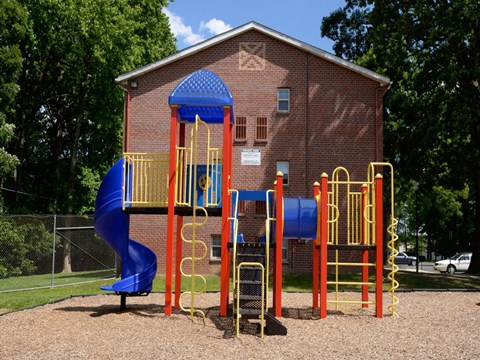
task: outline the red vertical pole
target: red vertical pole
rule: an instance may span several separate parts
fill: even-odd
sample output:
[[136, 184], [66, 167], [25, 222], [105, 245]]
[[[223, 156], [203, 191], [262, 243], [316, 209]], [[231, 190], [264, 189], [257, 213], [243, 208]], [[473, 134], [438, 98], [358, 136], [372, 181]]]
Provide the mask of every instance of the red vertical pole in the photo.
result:
[[171, 110], [170, 141], [170, 152], [169, 175], [168, 202], [167, 234], [166, 245], [166, 263], [165, 298], [165, 315], [170, 316], [172, 312], [172, 286], [173, 264], [174, 224], [175, 216], [174, 212], [175, 206], [176, 176], [176, 157], [177, 123], [177, 107], [172, 105]]
[[327, 317], [327, 273], [328, 269], [327, 262], [328, 258], [327, 253], [328, 231], [328, 175], [324, 172], [321, 176], [321, 191], [320, 222], [320, 319]]
[[230, 225], [229, 227], [230, 207], [231, 207], [229, 189], [231, 174], [232, 133], [232, 127], [230, 123], [230, 107], [224, 107], [223, 140], [223, 157], [222, 180], [222, 209], [221, 232], [222, 236], [221, 241], [221, 273], [220, 296], [220, 316], [226, 316], [229, 299], [230, 264], [230, 256], [228, 248], [228, 244], [230, 239]]
[[382, 318], [383, 316], [383, 242], [383, 177], [378, 173], [375, 178], [375, 234], [376, 256], [376, 318]]
[[[181, 237], [181, 230], [183, 226], [183, 216], [177, 216], [176, 239], [176, 251], [175, 274], [175, 308], [180, 310], [180, 304], [181, 286], [182, 278], [180, 268], [180, 264], [183, 256], [182, 251], [183, 245], [183, 241]], [[185, 123], [180, 123], [179, 130], [179, 146], [184, 148], [185, 144]], [[180, 171], [184, 171], [181, 168]]]
[[[367, 229], [367, 223], [365, 217], [367, 194], [368, 188], [366, 184], [363, 184], [361, 188], [361, 207], [360, 205], [361, 217], [360, 227], [361, 235], [361, 244], [365, 246], [367, 245], [366, 233]], [[363, 309], [368, 307], [367, 300], [368, 302], [368, 285], [364, 284], [363, 283], [362, 287], [362, 304]], [[369, 267], [363, 264], [362, 269], [362, 282], [364, 283], [368, 282], [369, 272]], [[364, 264], [368, 263], [369, 258], [369, 254], [368, 250], [362, 250], [362, 263]]]
[[273, 295], [274, 317], [282, 317], [282, 253], [283, 231], [283, 174], [279, 171], [276, 175], [275, 194], [276, 201], [275, 202], [276, 225], [275, 238], [274, 274], [274, 280], [273, 289], [274, 293]]
[[[319, 309], [319, 249], [318, 247], [320, 243], [319, 230], [317, 227], [317, 234], [317, 238], [312, 243], [312, 276], [313, 280], [312, 287], [312, 293], [313, 309]], [[316, 181], [313, 186], [313, 193], [314, 197], [317, 201], [317, 226], [318, 228], [320, 224], [318, 220], [320, 216], [320, 184]]]

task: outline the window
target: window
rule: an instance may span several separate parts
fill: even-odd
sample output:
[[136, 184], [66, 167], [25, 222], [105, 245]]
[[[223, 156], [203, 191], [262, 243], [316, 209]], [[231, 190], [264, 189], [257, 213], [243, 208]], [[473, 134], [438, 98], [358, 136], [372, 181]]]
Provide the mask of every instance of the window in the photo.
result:
[[235, 128], [235, 140], [238, 141], [246, 141], [247, 135], [247, 126], [246, 117], [236, 117]]
[[238, 216], [244, 216], [246, 212], [246, 201], [244, 200], [240, 200], [238, 204]]
[[221, 258], [221, 234], [212, 234], [211, 237], [211, 252], [210, 256], [211, 260], [220, 260]]
[[[244, 200], [239, 200], [238, 202], [237, 215], [240, 216], [244, 216], [246, 212], [246, 201]], [[235, 202], [233, 202], [233, 213], [235, 210]]]
[[289, 185], [289, 162], [287, 161], [277, 161], [277, 168], [276, 170], [277, 174], [280, 170], [283, 174], [283, 185]]
[[277, 111], [280, 112], [289, 112], [290, 110], [290, 89], [284, 88], [281, 88], [277, 89]]
[[267, 117], [257, 117], [256, 120], [256, 133], [255, 140], [258, 141], [266, 141], [268, 140], [267, 129]]
[[264, 201], [255, 201], [255, 216], [266, 216], [266, 202]]
[[288, 239], [283, 238], [282, 241], [282, 262], [284, 263], [288, 263]]

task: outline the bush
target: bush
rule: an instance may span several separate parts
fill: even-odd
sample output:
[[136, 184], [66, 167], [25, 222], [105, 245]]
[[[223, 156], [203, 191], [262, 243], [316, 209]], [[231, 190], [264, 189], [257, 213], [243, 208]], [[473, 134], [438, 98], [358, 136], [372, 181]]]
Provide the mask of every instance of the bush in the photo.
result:
[[53, 235], [47, 230], [42, 222], [30, 218], [28, 221], [16, 222], [12, 219], [0, 219], [0, 278], [5, 278], [15, 276], [35, 274], [41, 264], [51, 261]]

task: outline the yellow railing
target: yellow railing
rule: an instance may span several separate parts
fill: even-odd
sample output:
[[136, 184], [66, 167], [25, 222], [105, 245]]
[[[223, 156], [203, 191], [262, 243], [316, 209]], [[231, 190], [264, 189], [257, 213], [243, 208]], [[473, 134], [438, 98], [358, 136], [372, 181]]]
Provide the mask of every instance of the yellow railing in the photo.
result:
[[[196, 121], [191, 130], [189, 146], [183, 147], [177, 147], [176, 151], [177, 169], [176, 200], [176, 205], [183, 206], [193, 206], [193, 194], [198, 182], [198, 186], [203, 193], [203, 203], [199, 205], [206, 207], [218, 206], [220, 203], [219, 199], [222, 198], [214, 191], [221, 188], [221, 167], [222, 163], [223, 149], [219, 148], [211, 147], [210, 140], [210, 131], [208, 125], [197, 116]], [[200, 131], [200, 126], [203, 126], [206, 132], [206, 160], [205, 164], [206, 170], [206, 174], [199, 177], [198, 179], [193, 176], [194, 168], [197, 164], [193, 159], [194, 143], [194, 131], [197, 137]]]
[[[338, 167], [333, 171], [332, 178], [329, 182], [331, 189], [328, 195], [328, 224], [329, 228], [328, 235], [328, 245], [339, 245], [339, 219], [342, 215], [346, 217], [346, 225], [345, 231], [347, 245], [375, 245], [374, 232], [372, 229], [374, 223], [371, 219], [371, 208], [370, 197], [363, 195], [361, 189], [363, 185], [367, 187], [367, 193], [370, 193], [373, 185], [373, 181], [368, 183], [350, 180], [350, 176], [347, 170], [342, 167]], [[341, 197], [339, 193], [343, 193], [343, 188], [345, 188], [346, 198]], [[345, 180], [340, 179], [340, 173], [344, 174]], [[362, 198], [363, 198], [365, 209], [362, 209]], [[342, 199], [346, 202], [341, 204]]]
[[169, 163], [169, 154], [159, 153], [154, 153], [150, 154], [144, 153], [124, 153], [123, 188], [122, 186], [123, 196], [123, 208], [128, 207], [166, 207], [168, 202], [168, 185]]
[[[399, 317], [395, 310], [399, 300], [395, 295], [395, 291], [398, 287], [398, 282], [394, 277], [399, 267], [392, 261], [397, 252], [395, 243], [399, 236], [394, 231], [398, 221], [394, 216], [394, 193], [393, 166], [388, 163], [378, 162], [369, 164], [366, 182], [351, 181], [348, 171], [343, 166], [335, 169], [329, 182], [328, 203], [328, 233], [327, 244], [332, 245], [339, 245], [339, 237], [346, 237], [345, 245], [363, 245], [372, 246], [376, 245], [375, 230], [376, 221], [375, 216], [376, 203], [375, 172], [378, 167], [390, 169], [390, 204], [385, 204], [390, 216], [387, 231], [388, 235], [387, 246], [390, 252], [390, 256], [387, 261], [392, 269], [386, 278], [392, 283], [388, 291], [392, 301], [388, 308], [393, 317]], [[352, 263], [340, 262], [338, 250], [335, 250], [335, 261], [326, 263], [330, 266], [335, 266], [336, 280], [327, 282], [328, 285], [335, 285], [335, 300], [329, 300], [328, 303], [353, 303], [369, 304], [373, 302], [365, 301], [343, 302], [338, 299], [338, 285], [345, 285], [374, 286], [376, 283], [366, 282], [339, 282], [339, 266], [365, 266], [369, 267], [382, 266], [384, 264], [364, 263]], [[342, 229], [339, 224], [344, 218], [347, 225]], [[340, 193], [346, 193], [346, 196], [340, 196]]]

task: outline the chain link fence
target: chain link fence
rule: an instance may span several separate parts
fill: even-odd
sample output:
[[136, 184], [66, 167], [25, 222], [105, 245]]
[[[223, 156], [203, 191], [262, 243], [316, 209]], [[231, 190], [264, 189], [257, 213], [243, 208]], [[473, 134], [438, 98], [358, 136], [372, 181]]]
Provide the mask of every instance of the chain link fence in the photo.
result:
[[70, 285], [116, 277], [116, 257], [113, 249], [96, 235], [93, 226], [93, 217], [54, 215], [14, 215], [10, 216], [0, 216], [0, 292], [6, 292], [22, 290]]

